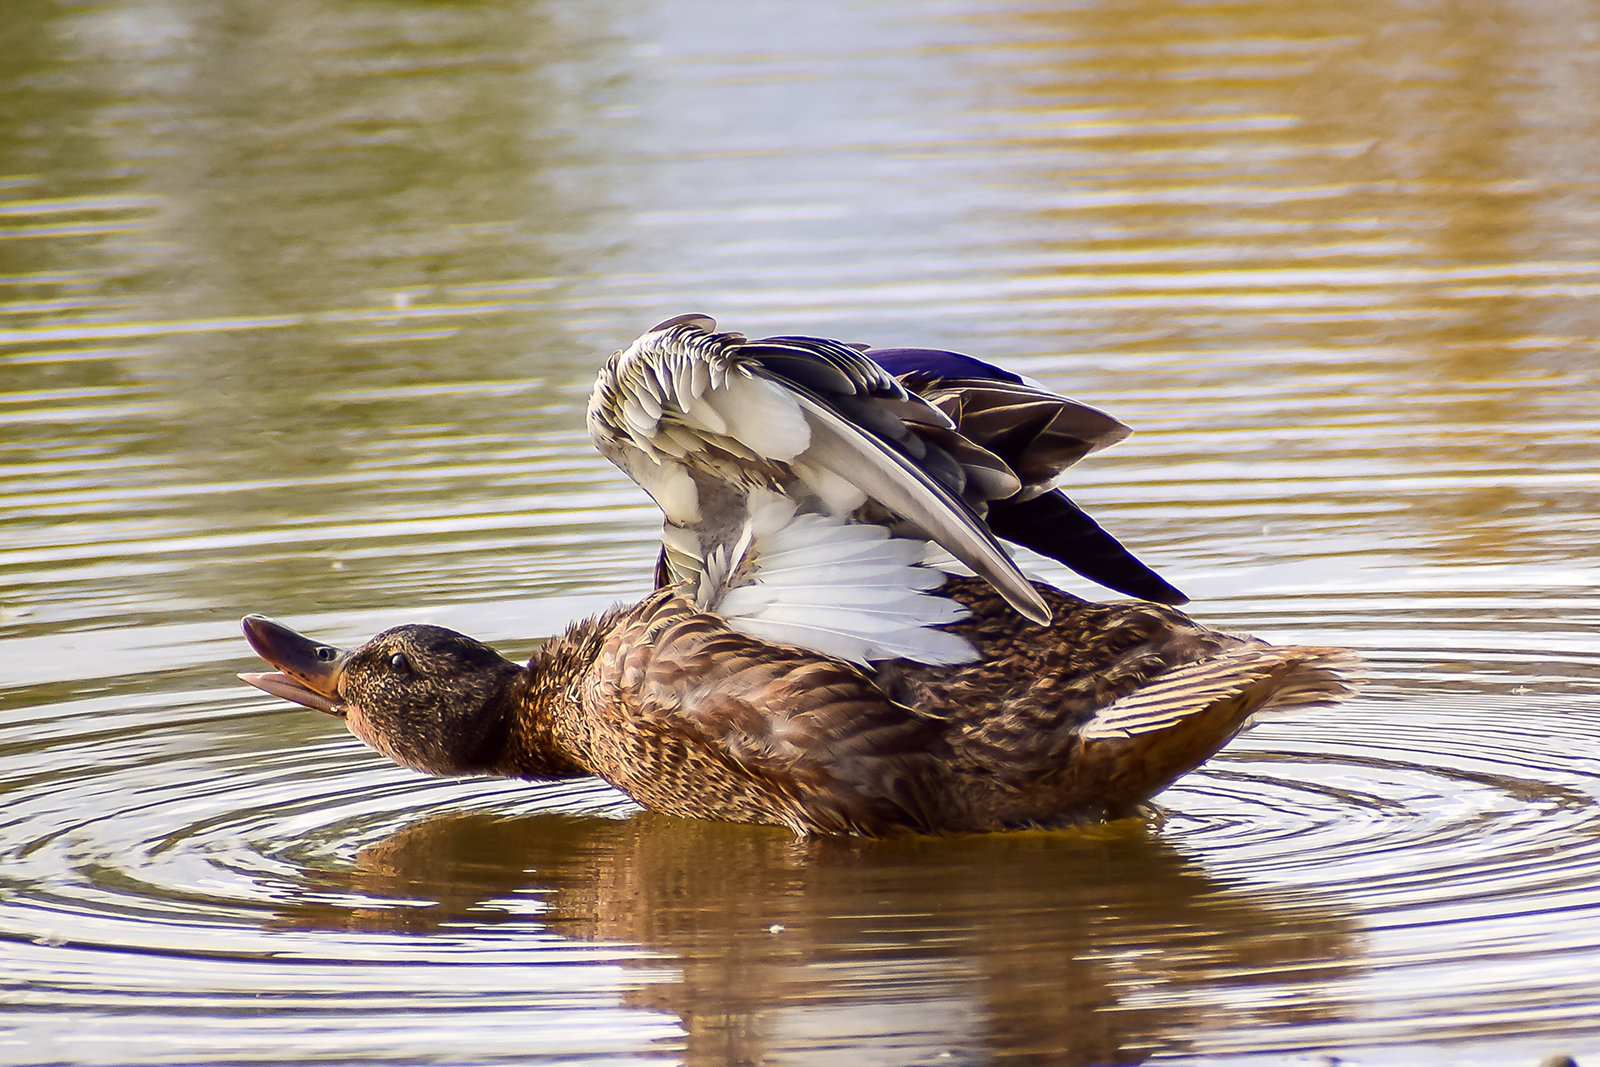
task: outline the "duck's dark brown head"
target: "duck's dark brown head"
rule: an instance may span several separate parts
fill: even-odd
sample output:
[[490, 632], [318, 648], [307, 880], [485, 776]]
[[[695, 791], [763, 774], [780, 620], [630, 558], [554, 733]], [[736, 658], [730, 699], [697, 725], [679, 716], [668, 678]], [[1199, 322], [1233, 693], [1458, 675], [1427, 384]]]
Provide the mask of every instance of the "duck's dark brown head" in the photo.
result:
[[399, 763], [436, 775], [484, 773], [496, 768], [504, 752], [524, 669], [477, 640], [441, 627], [417, 624], [393, 627], [350, 652], [316, 642], [263, 616], [251, 615], [241, 621], [244, 632], [254, 650], [282, 673], [240, 674], [241, 679], [269, 693], [345, 719], [349, 730], [365, 743]]

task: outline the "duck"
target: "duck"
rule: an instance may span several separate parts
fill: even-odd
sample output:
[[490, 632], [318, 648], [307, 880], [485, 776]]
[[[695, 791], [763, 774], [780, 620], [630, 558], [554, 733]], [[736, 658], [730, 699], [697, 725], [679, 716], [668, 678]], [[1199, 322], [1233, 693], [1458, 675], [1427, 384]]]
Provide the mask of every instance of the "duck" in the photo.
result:
[[[663, 520], [653, 591], [639, 602], [575, 622], [520, 664], [466, 634], [422, 623], [392, 627], [352, 650], [319, 642], [261, 614], [241, 623], [251, 648], [276, 670], [239, 676], [264, 692], [339, 718], [357, 738], [397, 763], [433, 775], [539, 779], [598, 776], [646, 809], [671, 815], [786, 827], [797, 835], [887, 836], [1050, 829], [1140, 816], [1153, 796], [1210, 758], [1258, 716], [1334, 702], [1348, 694], [1351, 655], [1341, 649], [1279, 644], [1208, 629], [1177, 608], [1187, 599], [1078, 507], [1056, 483], [1064, 470], [1131, 432], [1112, 416], [975, 357], [934, 349], [880, 349], [799, 334], [750, 339], [696, 313], [661, 322], [603, 364], [587, 409], [594, 445], [658, 504]], [[1024, 575], [1005, 542], [1029, 547], [1134, 600], [1093, 602]]]

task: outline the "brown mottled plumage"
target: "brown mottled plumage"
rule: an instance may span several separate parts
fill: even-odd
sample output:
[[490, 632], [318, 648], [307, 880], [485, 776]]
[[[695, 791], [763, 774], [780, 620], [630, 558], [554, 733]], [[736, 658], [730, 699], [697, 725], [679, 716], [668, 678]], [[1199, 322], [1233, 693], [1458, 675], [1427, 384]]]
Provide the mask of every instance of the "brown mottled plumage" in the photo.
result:
[[[784, 825], [802, 834], [982, 831], [1120, 818], [1223, 746], [1256, 710], [1321, 702], [1342, 694], [1335, 650], [1272, 646], [1207, 630], [1169, 606], [1186, 600], [1054, 487], [1065, 469], [1130, 432], [1112, 416], [965, 355], [930, 349], [877, 349], [788, 334], [753, 340], [692, 314], [663, 321], [605, 362], [587, 408], [594, 444], [657, 501], [664, 519], [657, 591], [637, 605], [577, 624], [519, 668], [477, 641], [433, 626], [399, 627], [346, 654], [254, 615], [243, 624], [253, 647], [283, 672], [241, 676], [266, 691], [346, 718], [351, 732], [399, 762], [434, 774], [599, 775], [650, 809], [678, 815]], [[1026, 578], [999, 540], [1020, 542], [1144, 603], [1092, 604]], [[950, 578], [955, 558], [979, 576]]]
[[400, 626], [347, 653], [321, 646], [256, 615], [244, 623], [253, 647], [285, 673], [246, 677], [269, 692], [345, 717], [353, 733], [397, 761], [434, 774], [484, 774], [536, 778], [596, 774], [652, 810], [683, 816], [784, 825], [799, 833], [888, 834], [1054, 826], [1121, 817], [1214, 753], [1264, 706], [1325, 701], [1342, 694], [1336, 649], [1278, 646], [1206, 630], [1173, 608], [1142, 602], [1101, 605], [1037, 585], [1056, 617], [1048, 631], [1022, 621], [981, 579], [956, 577], [941, 590], [969, 607], [970, 617], [949, 627], [977, 645], [979, 662], [938, 668], [896, 659], [869, 668], [737, 634], [713, 614], [698, 611], [676, 586], [659, 590], [636, 606], [576, 624], [518, 667], [471, 639], [434, 626]]

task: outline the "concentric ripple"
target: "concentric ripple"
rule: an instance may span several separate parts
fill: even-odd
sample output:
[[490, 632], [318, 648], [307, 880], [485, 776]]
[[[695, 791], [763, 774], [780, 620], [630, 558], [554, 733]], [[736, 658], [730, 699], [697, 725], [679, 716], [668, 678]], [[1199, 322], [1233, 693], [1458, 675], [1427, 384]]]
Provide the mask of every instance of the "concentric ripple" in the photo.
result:
[[[1463, 1043], [1519, 1055], [1533, 1018], [1542, 1041], [1587, 1039], [1600, 1012], [1600, 760], [1591, 746], [1600, 718], [1590, 683], [1539, 681], [1550, 665], [1531, 650], [1508, 652], [1496, 691], [1465, 694], [1431, 682], [1466, 669], [1466, 661], [1369, 646], [1387, 636], [1371, 617], [1346, 643], [1368, 643], [1362, 694], [1343, 705], [1261, 723], [1162, 797], [1155, 823], [1078, 832], [886, 843], [792, 842], [784, 832], [647, 817], [600, 782], [433, 781], [386, 764], [321, 716], [272, 704], [234, 685], [105, 696], [15, 705], [0, 733], [0, 787], [8, 798], [0, 828], [0, 937], [6, 941], [4, 1037], [18, 1062], [508, 1061], [535, 1051], [540, 1058], [705, 1057], [716, 1042], [691, 1022], [716, 1004], [751, 1054], [811, 1057], [839, 1044], [960, 1061], [1039, 1046], [1082, 1057], [1141, 1048], [1156, 1060], [1357, 1048]], [[1023, 993], [1040, 981], [1060, 995], [1041, 1006]], [[68, 1034], [52, 1022], [65, 1009], [85, 1020]], [[222, 1060], [218, 1049], [271, 1048]], [[1279, 617], [1306, 609], [1303, 601], [1283, 601]]]
[[[349, 867], [358, 849], [434, 812], [547, 810], [617, 814], [633, 807], [597, 781], [552, 785], [426, 782], [382, 764], [327, 722], [292, 720], [233, 688], [83, 700], [36, 707], [8, 717], [0, 759], [6, 796], [0, 934], [6, 944], [5, 1062], [170, 1063], [256, 1062], [263, 1046], [279, 1061], [326, 1056], [413, 1062], [437, 1054], [442, 1035], [470, 1028], [475, 1054], [512, 1056], [535, 1030], [549, 1055], [612, 1055], [678, 1032], [676, 1022], [616, 1005], [617, 966], [638, 952], [551, 943], [549, 936], [484, 938], [471, 931], [429, 937], [295, 927], [305, 911], [428, 908], [434, 901], [381, 899], [317, 882], [319, 870]], [[78, 1012], [84, 1025], [63, 1033], [51, 1013]], [[285, 726], [279, 747], [260, 748], [261, 733]], [[102, 717], [115, 709], [119, 728], [108, 736]], [[467, 953], [474, 962], [470, 974], [455, 966]]]

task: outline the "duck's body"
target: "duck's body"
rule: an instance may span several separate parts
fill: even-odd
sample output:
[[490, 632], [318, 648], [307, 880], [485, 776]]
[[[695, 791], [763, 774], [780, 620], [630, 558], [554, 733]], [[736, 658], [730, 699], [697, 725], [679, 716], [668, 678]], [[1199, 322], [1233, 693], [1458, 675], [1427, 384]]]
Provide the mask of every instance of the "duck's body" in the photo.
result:
[[[876, 365], [855, 349], [807, 337], [747, 342], [688, 315], [654, 329], [606, 365], [589, 411], [596, 444], [658, 500], [666, 517], [657, 591], [637, 605], [576, 624], [519, 667], [474, 640], [434, 627], [399, 627], [346, 654], [253, 615], [244, 626], [253, 646], [285, 673], [246, 677], [264, 690], [345, 717], [352, 732], [397, 761], [433, 773], [543, 777], [598, 774], [648, 808], [677, 815], [783, 825], [803, 834], [983, 831], [1119, 818], [1210, 756], [1262, 708], [1322, 702], [1340, 695], [1337, 650], [1278, 646], [1210, 631], [1161, 603], [1091, 604], [1023, 577], [990, 532], [1053, 518], [1014, 537], [1103, 580], [1176, 603], [1183, 596], [1144, 567], [1049, 484], [1059, 469], [1128, 432], [1112, 418], [956, 354], [892, 349]], [[939, 545], [979, 575], [934, 559]], [[887, 369], [923, 390], [908, 393]]]
[[661, 588], [637, 605], [580, 622], [549, 642], [522, 668], [464, 636], [435, 627], [408, 626], [385, 632], [355, 652], [317, 655], [320, 646], [258, 616], [245, 620], [253, 646], [288, 675], [256, 675], [249, 680], [271, 692], [344, 716], [352, 733], [398, 762], [429, 772], [535, 778], [596, 774], [647, 808], [675, 815], [787, 826], [799, 833], [959, 832], [1062, 825], [1122, 817], [1215, 752], [1264, 707], [1326, 700], [1339, 694], [1337, 650], [1274, 645], [1206, 630], [1174, 609], [1149, 603], [1096, 604], [1038, 585], [1055, 618], [1047, 631], [1024, 621], [979, 578], [951, 578], [941, 590], [969, 608], [969, 617], [949, 626], [979, 652], [973, 663], [939, 666], [894, 659], [865, 666], [740, 634], [719, 617], [696, 609], [683, 586]]

